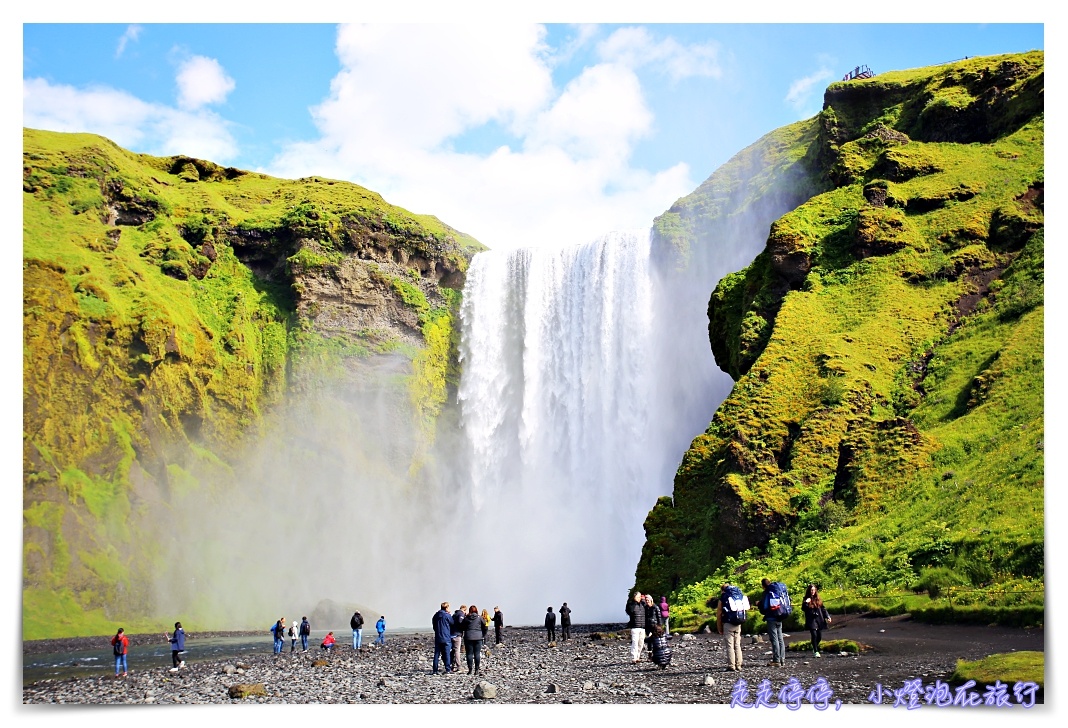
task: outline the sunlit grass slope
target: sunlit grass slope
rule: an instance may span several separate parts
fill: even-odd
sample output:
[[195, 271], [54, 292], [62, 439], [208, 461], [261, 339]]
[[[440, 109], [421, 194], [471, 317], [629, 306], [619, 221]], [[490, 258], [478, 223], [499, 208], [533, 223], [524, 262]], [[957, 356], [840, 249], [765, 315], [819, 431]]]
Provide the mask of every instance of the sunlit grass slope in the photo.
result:
[[983, 620], [1041, 622], [1044, 568], [1043, 449], [1043, 54], [1037, 53], [981, 58], [830, 86], [820, 116], [820, 172], [826, 189], [773, 222], [765, 249], [748, 268], [724, 277], [712, 295], [709, 308], [711, 346], [719, 365], [737, 380], [733, 390], [684, 456], [670, 497], [661, 498], [646, 519], [647, 539], [636, 575], [638, 589], [674, 596], [679, 618], [700, 625], [724, 580], [756, 593], [764, 575], [785, 581], [799, 595], [807, 582], [819, 583], [832, 604], [878, 604], [942, 619], [941, 604], [956, 610], [982, 607]]

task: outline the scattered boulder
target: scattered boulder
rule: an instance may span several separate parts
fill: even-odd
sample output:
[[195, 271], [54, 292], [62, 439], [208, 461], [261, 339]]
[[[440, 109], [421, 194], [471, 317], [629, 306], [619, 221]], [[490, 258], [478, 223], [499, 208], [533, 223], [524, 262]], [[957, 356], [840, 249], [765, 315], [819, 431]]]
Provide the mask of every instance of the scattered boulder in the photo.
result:
[[222, 670], [223, 674], [232, 675], [236, 673], [237, 669], [234, 665], [227, 664], [223, 666]]
[[324, 667], [329, 665], [329, 662], [324, 659], [321, 658], [313, 660], [312, 665], [314, 667]]
[[551, 683], [547, 686], [546, 693], [553, 694], [560, 693], [561, 689], [559, 685], [554, 683]]
[[231, 699], [243, 699], [252, 696], [266, 696], [267, 694], [263, 683], [256, 683], [254, 684], [236, 684], [229, 687], [228, 694]]
[[706, 624], [701, 628], [700, 633], [703, 634], [710, 634], [712, 631], [710, 626]]
[[715, 680], [712, 675], [707, 675], [704, 677], [703, 684], [706, 686], [715, 686]]
[[480, 681], [475, 687], [473, 693], [473, 698], [481, 700], [497, 698], [497, 690], [494, 685], [486, 681]]
[[586, 680], [583, 685], [583, 690], [586, 691], [595, 690], [595, 683], [592, 681]]
[[752, 635], [750, 640], [751, 644], [763, 643], [763, 637], [759, 634]]
[[692, 634], [684, 634], [681, 638], [682, 641], [695, 641], [696, 637]]

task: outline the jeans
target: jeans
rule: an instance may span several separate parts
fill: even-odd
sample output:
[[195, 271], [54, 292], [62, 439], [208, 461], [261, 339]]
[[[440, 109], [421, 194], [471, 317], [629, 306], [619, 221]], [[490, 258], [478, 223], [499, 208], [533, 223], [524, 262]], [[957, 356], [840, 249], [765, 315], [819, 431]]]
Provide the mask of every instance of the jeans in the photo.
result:
[[741, 669], [743, 665], [743, 657], [741, 645], [742, 631], [742, 625], [737, 625], [724, 622], [722, 626], [729, 667], [733, 670]]
[[772, 619], [768, 621], [768, 631], [773, 653], [773, 661], [783, 666], [785, 662], [785, 645], [784, 641], [781, 621]]
[[291, 652], [294, 652], [295, 650], [296, 638], [291, 638]]
[[282, 650], [284, 642], [283, 638], [274, 638], [273, 651], [276, 654], [280, 654]]
[[474, 671], [477, 674], [479, 670], [482, 645], [482, 640], [465, 640], [466, 652], [466, 659], [469, 673], [472, 673], [472, 662]]
[[434, 673], [438, 673], [439, 660], [439, 656], [443, 656], [444, 671], [449, 672], [451, 664], [452, 640], [446, 642], [441, 642], [435, 641], [434, 649], [433, 668]]
[[379, 632], [374, 644], [385, 644], [385, 632]]
[[303, 651], [307, 651], [308, 647], [308, 635], [302, 634], [300, 637]]
[[645, 637], [645, 630], [642, 628], [634, 628], [630, 630], [631, 638], [631, 644], [630, 649], [632, 661], [636, 662], [639, 661], [643, 647], [643, 641]]
[[127, 672], [127, 654], [115, 655], [115, 675], [118, 676]]
[[360, 649], [362, 646], [362, 628], [352, 630], [353, 636], [353, 649], [356, 650]]

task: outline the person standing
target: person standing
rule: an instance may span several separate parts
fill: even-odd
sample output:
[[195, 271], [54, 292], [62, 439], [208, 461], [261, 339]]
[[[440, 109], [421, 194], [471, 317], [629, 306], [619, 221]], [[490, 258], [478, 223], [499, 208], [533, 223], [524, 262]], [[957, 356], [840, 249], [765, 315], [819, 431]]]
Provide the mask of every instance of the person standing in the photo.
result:
[[291, 653], [295, 652], [295, 645], [297, 641], [298, 637], [298, 626], [295, 620], [289, 625], [288, 631], [288, 635], [290, 639], [291, 643]]
[[661, 620], [664, 630], [664, 636], [666, 637], [670, 636], [669, 623], [669, 607], [665, 596], [662, 596], [659, 605]]
[[503, 644], [502, 633], [504, 625], [503, 614], [498, 607], [495, 606], [494, 614], [492, 620], [494, 624], [495, 632], [495, 644]]
[[310, 634], [310, 624], [306, 616], [304, 616], [300, 625], [299, 632], [303, 652], [308, 652], [308, 641]]
[[433, 675], [438, 673], [439, 658], [443, 656], [444, 672], [450, 672], [452, 644], [452, 616], [449, 612], [449, 602], [442, 602], [439, 610], [432, 616], [432, 626], [434, 633]]
[[761, 582], [764, 589], [758, 607], [767, 622], [769, 637], [772, 645], [773, 659], [767, 666], [774, 666], [785, 667], [785, 646], [782, 628], [782, 621], [786, 619], [789, 614], [789, 597], [784, 585], [780, 582], [771, 582], [768, 578], [764, 578]]
[[547, 631], [547, 637], [549, 642], [555, 642], [556, 638], [555, 628], [556, 626], [556, 615], [553, 611], [553, 607], [549, 606], [544, 620], [544, 624]]
[[453, 613], [452, 636], [452, 661], [451, 672], [458, 672], [460, 655], [463, 648], [464, 632], [464, 622], [466, 618], [467, 605], [461, 605], [460, 608]]
[[355, 611], [350, 620], [350, 627], [352, 631], [352, 642], [354, 650], [359, 650], [362, 646], [362, 628], [365, 621], [359, 611]]
[[645, 610], [641, 593], [636, 591], [626, 606], [626, 612], [628, 616], [628, 627], [631, 637], [631, 645], [630, 650], [632, 663], [639, 663], [645, 636]]
[[177, 672], [179, 668], [185, 666], [185, 661], [180, 659], [180, 655], [184, 652], [185, 633], [180, 622], [176, 622], [174, 628], [174, 632], [170, 635], [164, 632], [165, 637], [167, 637], [172, 647], [172, 665], [171, 672]]
[[570, 617], [571, 611], [566, 602], [564, 602], [558, 611], [559, 615], [562, 635], [561, 636], [564, 641], [570, 639], [571, 618]]
[[469, 609], [468, 613], [463, 622], [463, 636], [466, 652], [466, 659], [468, 667], [468, 674], [472, 674], [479, 675], [483, 630], [483, 623], [476, 606], [472, 605]]
[[659, 607], [653, 601], [652, 595], [647, 594], [643, 596], [643, 603], [646, 613], [645, 632], [644, 640], [647, 640], [654, 635], [654, 628], [659, 625], [661, 620]]
[[810, 631], [812, 651], [817, 659], [821, 657], [819, 650], [823, 630], [831, 623], [831, 618], [821, 599], [816, 585], [810, 583], [806, 589], [805, 596], [802, 603], [802, 609], [805, 616], [805, 627]]
[[743, 665], [743, 657], [741, 645], [742, 625], [746, 619], [746, 610], [748, 606], [748, 598], [735, 586], [725, 583], [721, 587], [717, 610], [717, 632], [723, 635], [727, 652], [728, 666], [729, 671], [740, 671]]
[[127, 677], [127, 672], [128, 668], [127, 661], [127, 656], [129, 644], [129, 640], [124, 633], [124, 628], [120, 627], [111, 642], [115, 659], [115, 678], [120, 677], [120, 666], [121, 668], [121, 677]]
[[376, 624], [377, 637], [374, 644], [378, 644], [385, 645], [385, 639], [386, 623], [384, 615], [381, 615]]
[[273, 650], [274, 654], [280, 654], [283, 648], [286, 629], [285, 626], [285, 617], [280, 617], [278, 621], [274, 624], [270, 630], [273, 636]]
[[487, 610], [483, 609], [481, 612], [480, 617], [482, 621], [482, 643], [484, 647], [486, 644], [487, 636], [489, 625], [491, 621]]

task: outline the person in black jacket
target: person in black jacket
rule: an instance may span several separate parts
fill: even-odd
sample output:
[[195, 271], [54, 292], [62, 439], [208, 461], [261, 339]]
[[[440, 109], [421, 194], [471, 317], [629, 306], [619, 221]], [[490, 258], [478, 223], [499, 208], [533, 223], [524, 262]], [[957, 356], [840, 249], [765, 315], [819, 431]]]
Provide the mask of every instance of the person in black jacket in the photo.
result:
[[628, 616], [628, 627], [631, 637], [631, 653], [632, 663], [639, 663], [645, 636], [645, 619], [646, 611], [642, 602], [642, 594], [636, 591], [626, 606], [626, 612]]
[[821, 657], [819, 650], [822, 634], [822, 630], [830, 624], [831, 618], [821, 599], [816, 585], [808, 584], [802, 604], [802, 609], [805, 616], [805, 627], [810, 631], [812, 651], [817, 659]]
[[556, 615], [553, 611], [553, 607], [548, 607], [544, 622], [547, 633], [548, 642], [554, 642], [556, 639], [555, 626], [556, 628]]
[[475, 605], [471, 605], [463, 622], [463, 635], [466, 652], [466, 658], [469, 674], [479, 675], [484, 623]]
[[498, 607], [495, 607], [492, 620], [495, 628], [495, 644], [503, 644], [502, 633], [504, 625], [503, 614]]
[[559, 610], [560, 622], [562, 630], [562, 639], [565, 640], [570, 639], [571, 618], [570, 617], [571, 611], [566, 602], [564, 602]]
[[645, 633], [644, 640], [653, 636], [655, 627], [661, 624], [661, 618], [659, 606], [654, 603], [651, 594], [645, 594], [642, 599], [645, 611]]
[[310, 624], [307, 617], [305, 615], [302, 619], [299, 629], [299, 633], [302, 645], [302, 652], [308, 652], [308, 641], [310, 634]]
[[350, 627], [352, 631], [353, 650], [359, 650], [362, 646], [362, 628], [365, 621], [359, 611], [355, 611], [350, 621]]

